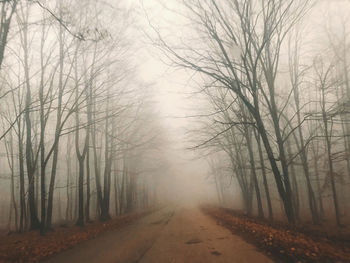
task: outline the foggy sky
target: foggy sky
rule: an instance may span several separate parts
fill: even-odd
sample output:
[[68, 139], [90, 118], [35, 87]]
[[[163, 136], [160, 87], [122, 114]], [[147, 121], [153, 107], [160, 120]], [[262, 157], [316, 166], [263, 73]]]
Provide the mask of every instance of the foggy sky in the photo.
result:
[[[161, 117], [171, 143], [168, 150], [171, 154], [172, 178], [167, 178], [165, 183], [169, 183], [169, 190], [174, 198], [198, 200], [206, 196], [215, 196], [213, 184], [208, 179], [208, 166], [204, 159], [199, 160], [195, 154], [185, 149], [192, 146], [188, 141], [187, 131], [197, 124], [195, 118], [183, 118], [187, 116], [195, 114], [201, 106], [197, 96], [190, 96], [196, 89], [197, 84], [192, 81], [193, 73], [175, 69], [170, 65], [165, 64], [161, 60], [167, 62], [165, 57], [160, 54], [145, 35], [151, 29], [149, 23], [165, 32], [172, 34], [174, 39], [179, 35], [185, 34], [187, 29], [184, 25], [184, 17], [164, 8], [164, 6], [172, 10], [178, 9], [182, 0], [127, 0], [131, 8], [136, 9], [136, 34], [134, 38], [139, 49], [140, 62], [138, 66], [142, 79], [148, 83], [152, 83], [156, 96], [155, 106]], [[326, 28], [336, 33], [340, 21], [349, 17], [350, 13], [350, 0], [317, 0], [313, 9], [304, 20], [300, 30], [305, 34], [303, 40], [306, 47], [305, 53], [312, 57], [314, 50], [319, 50], [327, 44], [322, 41], [326, 39]], [[114, 0], [109, 0], [112, 4]]]

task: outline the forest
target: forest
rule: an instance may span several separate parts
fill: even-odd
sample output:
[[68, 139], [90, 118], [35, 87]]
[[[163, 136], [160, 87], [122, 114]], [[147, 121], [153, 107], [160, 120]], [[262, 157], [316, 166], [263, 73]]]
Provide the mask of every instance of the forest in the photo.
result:
[[[0, 107], [1, 113], [1, 226], [19, 232], [38, 229], [44, 234], [55, 222], [74, 221], [81, 226], [93, 219], [107, 220], [113, 215], [119, 215], [143, 207], [147, 207], [153, 202], [154, 188], [152, 182], [163, 163], [157, 146], [161, 144], [161, 126], [152, 107], [152, 86], [138, 79], [136, 66], [131, 55], [133, 43], [131, 39], [133, 15], [123, 6], [110, 9], [106, 3], [91, 1], [1, 1], [1, 23], [0, 27], [1, 53], [0, 57], [1, 73]], [[116, 24], [113, 17], [122, 18]]]
[[[94, 221], [106, 222], [115, 217], [165, 206], [171, 191], [173, 203], [176, 198], [191, 199], [241, 211], [247, 216], [271, 222], [281, 221], [291, 226], [306, 223], [317, 226], [329, 226], [347, 231], [350, 221], [350, 7], [349, 1], [277, 0], [142, 0], [106, 1], [79, 0], [2, 0], [0, 7], [0, 231], [22, 233], [37, 229], [42, 236], [60, 224], [84, 226]], [[177, 154], [184, 157], [191, 154], [185, 165], [193, 167], [190, 172], [175, 160], [171, 149], [177, 140]], [[202, 189], [196, 178], [198, 172], [205, 180], [208, 188]], [[183, 93], [187, 97], [174, 98], [174, 93]], [[182, 172], [184, 180], [171, 176]], [[151, 77], [159, 73], [163, 80]], [[201, 191], [202, 199], [194, 196]]]
[[191, 31], [177, 32], [173, 30], [171, 35], [153, 23], [151, 36], [155, 41], [155, 45], [162, 50], [172, 66], [191, 73], [191, 83], [195, 88], [194, 95], [198, 101], [197, 107], [191, 111], [197, 124], [188, 130], [191, 147], [207, 160], [212, 181], [215, 185], [219, 202], [224, 206], [232, 206], [238, 198], [241, 202], [240, 208], [250, 215], [255, 215], [261, 218], [286, 220], [291, 224], [306, 221], [318, 225], [326, 221], [340, 227], [349, 223], [350, 137], [349, 100], [350, 92], [349, 5], [344, 1], [307, 1], [303, 0], [277, 1], [186, 1], [175, 11], [172, 6], [165, 7], [183, 15], [183, 25], [192, 25]]

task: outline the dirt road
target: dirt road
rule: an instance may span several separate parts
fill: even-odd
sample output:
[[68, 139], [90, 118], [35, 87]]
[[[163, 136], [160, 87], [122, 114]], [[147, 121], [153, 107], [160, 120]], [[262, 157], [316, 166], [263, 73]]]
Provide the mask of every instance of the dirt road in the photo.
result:
[[196, 208], [166, 208], [150, 215], [137, 222], [122, 229], [103, 234], [95, 239], [82, 243], [70, 250], [64, 252], [55, 256], [46, 262], [55, 263], [69, 262], [86, 263], [102, 263], [106, 262], [121, 263], [137, 262], [142, 263], [192, 263], [223, 262], [238, 263], [251, 262], [255, 263], [272, 262], [271, 260], [259, 252], [251, 245], [243, 241], [240, 237], [232, 235], [230, 231], [216, 224], [214, 220], [203, 214]]

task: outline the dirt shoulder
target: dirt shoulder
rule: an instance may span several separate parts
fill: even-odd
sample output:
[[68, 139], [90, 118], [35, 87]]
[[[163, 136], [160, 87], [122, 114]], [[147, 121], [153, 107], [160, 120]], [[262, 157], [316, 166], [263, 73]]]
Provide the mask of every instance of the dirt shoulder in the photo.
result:
[[338, 239], [334, 236], [328, 237], [307, 229], [301, 230], [297, 228], [293, 228], [289, 227], [285, 224], [279, 223], [270, 223], [266, 221], [246, 216], [233, 210], [211, 206], [204, 206], [200, 209], [206, 214], [216, 219], [217, 223], [231, 230], [231, 232], [242, 237], [247, 241], [255, 245], [278, 262], [350, 262], [350, 248], [349, 241], [342, 237]]
[[153, 211], [148, 211], [146, 212], [134, 213], [117, 217], [111, 220], [104, 222], [93, 222], [83, 227], [74, 226], [64, 227], [57, 227], [43, 236], [40, 235], [38, 231], [33, 231], [22, 233], [16, 233], [0, 237], [0, 262], [37, 262], [43, 260], [52, 255], [73, 247], [77, 244], [95, 237], [104, 232], [117, 229], [127, 225], [151, 213]]

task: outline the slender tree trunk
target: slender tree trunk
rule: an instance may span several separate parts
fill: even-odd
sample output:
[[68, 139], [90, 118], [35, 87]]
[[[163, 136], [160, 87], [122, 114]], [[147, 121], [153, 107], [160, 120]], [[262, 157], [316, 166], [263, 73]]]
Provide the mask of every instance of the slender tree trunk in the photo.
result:
[[[292, 180], [293, 192], [293, 200], [295, 217], [298, 222], [300, 219], [299, 215], [300, 209], [300, 208], [299, 189], [297, 181], [297, 174], [295, 169], [295, 165], [293, 162], [289, 165], [290, 169], [290, 172]], [[293, 157], [291, 146], [289, 140], [287, 140], [286, 143], [288, 155], [289, 155], [290, 159], [292, 159], [292, 155]]]
[[[320, 183], [320, 179], [318, 165], [318, 141], [317, 141], [313, 143], [313, 148], [312, 146], [314, 159], [315, 175], [316, 179], [317, 187], [318, 198], [320, 215], [320, 219], [323, 220], [325, 215], [324, 213], [324, 209], [322, 196], [322, 192]], [[314, 143], [317, 143], [317, 148], [315, 148]]]
[[[0, 70], [4, 59], [5, 50], [7, 43], [8, 38], [8, 34], [10, 30], [10, 27], [13, 15], [15, 13], [18, 1], [19, 0], [15, 0], [11, 1], [3, 1], [1, 4], [1, 14], [0, 35]], [[7, 9], [9, 8], [9, 14], [7, 14]], [[7, 6], [11, 5], [10, 7]]]
[[216, 173], [212, 174], [214, 175], [215, 186], [218, 199], [218, 201], [220, 205], [224, 205], [223, 202], [221, 194], [218, 183], [218, 178], [217, 180], [218, 175]]
[[257, 200], [258, 212], [258, 217], [260, 218], [264, 218], [264, 215], [262, 206], [262, 202], [261, 198], [259, 185], [256, 172], [255, 161], [253, 150], [252, 148], [251, 133], [248, 128], [245, 128], [245, 136], [247, 144], [251, 169], [251, 173], [254, 185]]
[[88, 147], [86, 157], [86, 181], [87, 185], [86, 194], [86, 207], [85, 211], [86, 215], [85, 215], [87, 223], [88, 222], [90, 222], [90, 202], [91, 196], [90, 191], [91, 193], [90, 186], [90, 150], [88, 145]]
[[[293, 88], [297, 113], [298, 127], [298, 131], [300, 144], [298, 148], [300, 149], [300, 158], [301, 160], [304, 173], [307, 184], [308, 195], [309, 207], [311, 212], [313, 224], [319, 224], [319, 215], [317, 209], [316, 201], [315, 197], [310, 178], [308, 159], [307, 155], [304, 141], [304, 137], [302, 129], [301, 113], [299, 97], [299, 89], [298, 84], [295, 84], [294, 90]], [[297, 81], [298, 83], [298, 78]]]
[[332, 195], [335, 212], [336, 222], [337, 226], [341, 226], [339, 209], [337, 193], [335, 183], [334, 172], [331, 147], [332, 149], [331, 143], [331, 139], [330, 134], [328, 128], [328, 119], [326, 110], [325, 91], [325, 87], [324, 83], [322, 83], [321, 91], [322, 117], [322, 118], [324, 126], [325, 142], [326, 146], [326, 151], [328, 163], [329, 172], [329, 176], [331, 184]]
[[79, 158], [78, 161], [79, 167], [78, 186], [78, 218], [76, 224], [76, 225], [80, 226], [84, 226], [84, 160], [81, 158]]
[[[127, 171], [125, 156], [123, 158], [123, 165], [122, 180], [121, 185], [120, 196], [119, 201], [120, 199], [120, 205], [119, 209], [120, 209], [119, 213], [121, 216], [125, 210], [125, 194], [126, 190], [125, 190]], [[124, 154], [126, 154], [125, 152]]]
[[8, 228], [11, 229], [12, 219], [12, 211], [14, 212], [15, 222], [15, 230], [18, 231], [18, 213], [16, 200], [15, 195], [15, 186], [14, 171], [15, 167], [14, 152], [13, 138], [12, 131], [9, 132], [9, 138], [10, 136], [9, 143], [5, 141], [5, 145], [8, 164], [11, 172], [10, 183], [10, 197], [11, 195], [9, 210], [9, 215]]
[[260, 164], [262, 171], [262, 175], [263, 179], [264, 187], [266, 198], [269, 216], [269, 220], [272, 221], [273, 219], [273, 213], [271, 200], [269, 188], [267, 180], [266, 170], [264, 162], [264, 158], [262, 150], [260, 137], [257, 133], [255, 129], [254, 131], [255, 137], [256, 137], [258, 150], [260, 162]]
[[[59, 72], [58, 87], [57, 110], [56, 119], [55, 136], [53, 146], [52, 144], [53, 150], [53, 157], [52, 162], [50, 182], [49, 187], [48, 204], [46, 225], [49, 229], [51, 226], [53, 205], [54, 191], [57, 169], [58, 158], [59, 152], [59, 145], [62, 126], [62, 104], [64, 92], [63, 76], [64, 72], [63, 73], [64, 67], [64, 42], [63, 35], [64, 29], [60, 23], [59, 32]], [[59, 2], [59, 6], [60, 18], [62, 15], [62, 9], [61, 2]]]
[[[45, 117], [45, 108], [44, 110], [45, 105], [44, 94], [43, 95], [44, 90], [43, 83], [43, 68], [41, 68], [42, 76], [41, 75], [41, 80], [39, 92], [40, 104], [40, 146], [39, 144], [40, 150], [40, 182], [41, 190], [40, 188], [41, 204], [41, 218], [40, 233], [42, 236], [45, 232], [46, 226], [46, 173], [45, 150], [45, 128], [46, 124]], [[43, 54], [41, 54], [41, 66], [43, 63], [42, 58], [43, 60]]]
[[103, 202], [101, 206], [101, 218], [99, 218], [103, 221], [111, 219], [110, 218], [109, 210], [110, 192], [110, 186], [111, 168], [113, 153], [112, 155], [113, 147], [110, 146], [109, 134], [108, 136], [109, 128], [109, 116], [108, 118], [109, 110], [109, 99], [107, 99], [106, 113], [105, 120], [105, 160], [104, 179], [103, 200]]
[[37, 208], [35, 204], [35, 178], [34, 178], [36, 167], [36, 156], [33, 156], [32, 139], [32, 132], [31, 115], [30, 117], [32, 99], [31, 94], [30, 81], [28, 55], [27, 30], [28, 23], [24, 21], [23, 30], [23, 37], [24, 59], [24, 68], [26, 83], [25, 115], [26, 131], [26, 159], [28, 182], [28, 197], [30, 216], [30, 230], [40, 229], [40, 222], [37, 216]]
[[283, 205], [288, 221], [293, 224], [295, 223], [295, 217], [293, 209], [293, 204], [291, 199], [292, 197], [291, 193], [291, 189], [288, 190], [284, 188], [285, 180], [283, 180], [277, 165], [276, 160], [273, 153], [265, 128], [259, 113], [255, 113], [256, 116], [254, 116], [257, 122], [257, 126], [263, 142], [274, 176], [278, 191], [283, 203]]
[[18, 122], [18, 150], [19, 156], [18, 154], [19, 172], [19, 178], [20, 184], [19, 182], [20, 188], [19, 196], [20, 204], [20, 219], [19, 232], [23, 232], [24, 230], [24, 221], [26, 217], [26, 207], [25, 196], [24, 167], [24, 156], [23, 143], [22, 124], [21, 117]]
[[[116, 170], [114, 178], [114, 191], [115, 207], [115, 214], [118, 215], [119, 213], [119, 206], [118, 189], [118, 174], [119, 174]], [[116, 169], [116, 164], [114, 167], [115, 171]]]
[[[68, 144], [67, 151], [67, 155], [66, 159], [67, 167], [66, 186], [66, 214], [65, 212], [66, 217], [65, 217], [68, 222], [70, 218], [69, 215], [70, 207], [71, 203], [70, 196], [70, 187], [71, 189], [70, 183], [71, 173], [70, 156], [68, 152], [69, 152], [69, 143]], [[67, 141], [69, 142], [69, 140]]]

